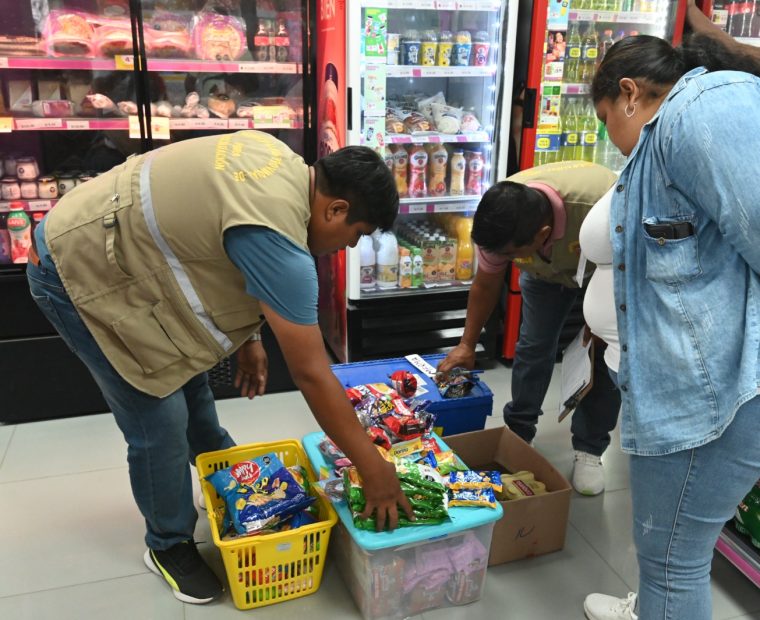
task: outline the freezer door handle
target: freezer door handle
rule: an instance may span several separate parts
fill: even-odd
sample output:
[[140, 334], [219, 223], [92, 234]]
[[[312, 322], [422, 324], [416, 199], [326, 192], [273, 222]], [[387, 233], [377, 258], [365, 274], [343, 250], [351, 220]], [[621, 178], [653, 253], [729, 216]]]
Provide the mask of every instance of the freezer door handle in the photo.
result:
[[523, 128], [534, 128], [535, 124], [536, 100], [537, 90], [534, 88], [526, 88], [524, 92], [523, 113]]
[[347, 87], [347, 130], [350, 131], [353, 129], [352, 124], [353, 110], [352, 87]]

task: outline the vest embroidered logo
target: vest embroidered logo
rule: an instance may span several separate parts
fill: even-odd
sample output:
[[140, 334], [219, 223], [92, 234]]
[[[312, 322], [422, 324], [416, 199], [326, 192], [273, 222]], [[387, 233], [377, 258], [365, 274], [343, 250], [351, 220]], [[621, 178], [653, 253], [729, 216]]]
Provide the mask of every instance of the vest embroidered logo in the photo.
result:
[[233, 466], [230, 470], [230, 475], [240, 484], [251, 484], [257, 480], [258, 480], [260, 473], [260, 469], [257, 463], [250, 461], [244, 461]]

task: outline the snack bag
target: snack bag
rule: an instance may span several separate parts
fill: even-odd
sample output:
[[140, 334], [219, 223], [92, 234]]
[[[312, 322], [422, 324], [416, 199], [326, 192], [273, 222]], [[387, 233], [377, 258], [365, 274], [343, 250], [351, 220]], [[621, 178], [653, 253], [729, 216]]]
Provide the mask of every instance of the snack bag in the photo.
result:
[[501, 492], [503, 487], [500, 473], [497, 471], [472, 471], [468, 470], [451, 472], [446, 480], [446, 485], [453, 490], [491, 488], [496, 492]]
[[447, 378], [443, 378], [436, 382], [441, 394], [444, 398], [458, 398], [463, 397], [469, 394], [479, 379], [476, 375], [480, 372], [457, 367], [450, 371]]
[[273, 452], [250, 460], [237, 463], [229, 468], [217, 471], [206, 477], [220, 496], [224, 498], [233, 526], [238, 534], [248, 534], [257, 533], [264, 529], [269, 529], [312, 504], [315, 498], [309, 497], [304, 489], [283, 465]]
[[467, 471], [469, 469], [453, 451], [444, 451], [435, 455], [437, 464], [436, 468], [441, 475], [445, 476], [457, 471]]
[[479, 507], [486, 507], [495, 508], [497, 504], [495, 495], [493, 489], [489, 487], [487, 488], [454, 490], [450, 491], [449, 506], [454, 507], [472, 506]]

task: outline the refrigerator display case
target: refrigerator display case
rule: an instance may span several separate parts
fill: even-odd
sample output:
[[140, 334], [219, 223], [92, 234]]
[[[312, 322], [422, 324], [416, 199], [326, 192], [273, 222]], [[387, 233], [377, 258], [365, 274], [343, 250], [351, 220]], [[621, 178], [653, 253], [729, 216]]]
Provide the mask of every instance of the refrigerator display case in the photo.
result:
[[347, 144], [366, 145], [379, 151], [392, 171], [401, 200], [400, 215], [393, 230], [362, 238], [356, 247], [320, 261], [320, 319], [326, 339], [340, 361], [389, 356], [411, 349], [428, 352], [456, 344], [462, 332], [467, 295], [474, 271], [474, 252], [470, 237], [472, 217], [484, 191], [498, 178], [499, 151], [507, 145], [517, 4], [503, 0], [358, 0], [344, 5], [322, 1], [318, 25], [318, 131], [320, 156]]
[[706, 0], [700, 5], [702, 10], [711, 20], [715, 24], [742, 43], [754, 46], [760, 46], [760, 4], [754, 0], [747, 1], [743, 0]]
[[[582, 160], [595, 162], [614, 170], [621, 170], [626, 160], [608, 138], [604, 125], [598, 122], [590, 96], [590, 85], [598, 65], [611, 45], [629, 35], [646, 34], [664, 38], [677, 45], [683, 33], [686, 3], [682, 0], [551, 0], [534, 0], [529, 47], [525, 72], [524, 112], [520, 154], [520, 169], [557, 161]], [[518, 270], [513, 266], [510, 271], [504, 323], [504, 337], [501, 354], [508, 360], [513, 359], [519, 331], [521, 305]], [[578, 320], [570, 320], [560, 342], [569, 343], [583, 324], [580, 302], [572, 314]]]
[[[0, 152], [2, 156], [0, 178], [0, 374], [8, 387], [0, 414], [0, 422], [12, 422], [108, 410], [84, 365], [69, 351], [36, 307], [26, 285], [25, 266], [33, 228], [67, 191], [120, 163], [130, 155], [191, 137], [244, 129], [269, 131], [312, 162], [315, 149], [309, 126], [309, 109], [312, 99], [309, 32], [313, 11], [308, 0], [107, 0], [0, 0]], [[271, 331], [263, 334], [270, 357], [269, 392], [294, 387]], [[227, 359], [210, 372], [216, 397], [238, 395], [231, 385], [235, 362]]]

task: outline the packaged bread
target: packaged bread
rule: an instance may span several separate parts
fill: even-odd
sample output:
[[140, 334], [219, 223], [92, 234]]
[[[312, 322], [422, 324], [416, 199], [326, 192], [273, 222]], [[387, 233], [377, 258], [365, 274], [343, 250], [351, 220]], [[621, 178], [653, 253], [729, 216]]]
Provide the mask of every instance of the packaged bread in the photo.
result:
[[403, 121], [405, 129], [409, 133], [427, 132], [431, 130], [431, 126], [427, 119], [423, 115], [418, 112], [409, 112]]
[[95, 29], [93, 39], [93, 51], [96, 56], [109, 57], [125, 54], [131, 54], [133, 50], [131, 30], [127, 22], [123, 27], [115, 26], [101, 26]]
[[443, 92], [439, 92], [432, 96], [422, 98], [417, 100], [417, 109], [430, 123], [434, 123], [434, 120], [432, 107], [432, 103], [445, 104], [446, 102]]
[[433, 112], [435, 128], [441, 133], [450, 134], [456, 134], [460, 132], [461, 128], [462, 110], [455, 107], [437, 103], [430, 104]]
[[52, 10], [48, 15], [42, 31], [46, 52], [52, 56], [68, 56], [91, 57], [93, 53], [93, 42], [94, 30], [87, 18], [87, 14], [77, 11]]
[[407, 133], [402, 119], [401, 113], [392, 108], [388, 108], [386, 112], [386, 133]]
[[470, 111], [466, 111], [462, 113], [461, 122], [461, 130], [463, 133], [467, 133], [479, 131], [481, 129], [481, 125], [478, 119], [474, 113]]

